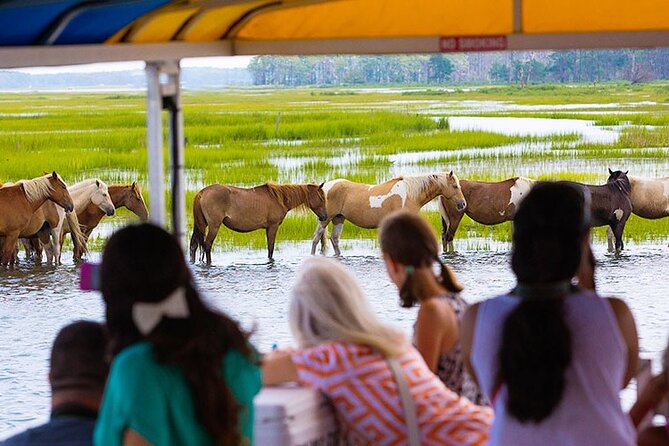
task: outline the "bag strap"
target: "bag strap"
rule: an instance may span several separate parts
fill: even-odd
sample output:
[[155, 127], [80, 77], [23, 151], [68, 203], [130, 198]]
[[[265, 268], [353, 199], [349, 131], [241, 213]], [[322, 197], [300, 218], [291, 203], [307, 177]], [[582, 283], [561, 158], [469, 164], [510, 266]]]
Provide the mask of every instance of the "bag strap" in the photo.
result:
[[387, 357], [386, 359], [397, 386], [407, 428], [407, 437], [409, 446], [421, 446], [421, 438], [415, 403], [411, 395], [408, 384], [401, 369], [400, 365], [396, 358]]

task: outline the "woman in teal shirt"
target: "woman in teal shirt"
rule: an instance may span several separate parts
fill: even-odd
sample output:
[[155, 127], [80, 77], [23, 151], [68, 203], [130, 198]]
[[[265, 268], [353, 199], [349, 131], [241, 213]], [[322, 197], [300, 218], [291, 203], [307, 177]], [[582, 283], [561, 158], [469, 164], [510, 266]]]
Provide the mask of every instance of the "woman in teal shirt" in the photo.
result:
[[95, 433], [96, 446], [170, 445], [219, 446], [252, 444], [253, 414], [253, 398], [261, 386], [258, 355], [248, 341], [248, 337], [232, 319], [207, 307], [199, 297], [177, 241], [163, 230], [149, 223], [125, 228], [115, 233], [106, 244], [100, 270], [100, 284], [105, 303], [111, 353], [114, 357]]

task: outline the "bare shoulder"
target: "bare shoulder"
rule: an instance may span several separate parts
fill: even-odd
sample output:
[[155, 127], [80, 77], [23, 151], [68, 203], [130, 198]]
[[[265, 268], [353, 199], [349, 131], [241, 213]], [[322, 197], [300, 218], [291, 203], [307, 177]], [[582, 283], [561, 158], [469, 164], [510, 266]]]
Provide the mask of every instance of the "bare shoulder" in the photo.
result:
[[457, 316], [450, 305], [442, 299], [436, 298], [431, 298], [421, 302], [417, 317], [421, 318], [433, 320], [450, 321]]
[[631, 316], [631, 311], [625, 301], [617, 297], [606, 297], [605, 299], [609, 304], [614, 313], [619, 320], [622, 317], [626, 317]]

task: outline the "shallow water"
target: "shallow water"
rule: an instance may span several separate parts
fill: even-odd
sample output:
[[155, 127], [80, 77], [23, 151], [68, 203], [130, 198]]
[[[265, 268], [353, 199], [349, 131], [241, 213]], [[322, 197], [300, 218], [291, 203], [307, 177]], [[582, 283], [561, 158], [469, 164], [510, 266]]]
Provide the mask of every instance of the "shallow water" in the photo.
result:
[[[47, 363], [50, 345], [58, 329], [66, 323], [83, 318], [102, 320], [103, 312], [100, 296], [95, 292], [78, 291], [78, 271], [70, 260], [70, 252], [64, 254], [66, 264], [59, 268], [19, 266], [16, 270], [0, 272], [0, 405], [0, 438], [12, 431], [45, 420], [48, 415], [49, 393], [47, 382]], [[267, 263], [264, 250], [242, 250], [232, 253], [219, 253], [214, 256], [214, 266], [194, 265], [193, 271], [200, 289], [211, 304], [239, 319], [246, 328], [255, 330], [252, 339], [259, 349], [265, 351], [275, 342], [281, 346], [293, 345], [287, 321], [288, 293], [296, 270], [310, 248], [308, 241], [295, 244], [283, 242], [277, 248], [275, 263]], [[606, 253], [603, 246], [596, 246], [595, 253], [598, 263], [597, 284], [602, 295], [618, 295], [628, 302], [637, 320], [643, 355], [658, 359], [669, 334], [669, 282], [664, 280], [669, 254], [666, 244], [628, 244], [623, 254], [618, 256]], [[473, 302], [507, 291], [514, 283], [508, 264], [508, 244], [477, 240], [456, 240], [457, 253], [444, 256], [466, 288], [463, 294], [468, 301]], [[356, 273], [379, 318], [403, 328], [409, 335], [416, 311], [398, 308], [396, 290], [388, 279], [374, 242], [342, 240], [345, 256], [340, 260]], [[627, 405], [631, 401], [632, 391], [623, 394]], [[481, 250], [472, 250], [472, 246], [479, 246]]]

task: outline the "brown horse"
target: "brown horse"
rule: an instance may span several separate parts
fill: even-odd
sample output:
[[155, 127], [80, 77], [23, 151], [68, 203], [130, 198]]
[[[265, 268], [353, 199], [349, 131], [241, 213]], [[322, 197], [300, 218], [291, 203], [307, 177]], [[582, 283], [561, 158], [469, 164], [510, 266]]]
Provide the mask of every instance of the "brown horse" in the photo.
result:
[[206, 264], [211, 265], [211, 249], [221, 224], [237, 232], [248, 232], [262, 228], [266, 230], [268, 258], [272, 260], [276, 233], [288, 211], [299, 206], [309, 207], [321, 220], [326, 220], [326, 208], [323, 184], [289, 184], [283, 185], [267, 183], [250, 189], [216, 184], [204, 188], [195, 195], [193, 206], [194, 228], [190, 243], [190, 251], [191, 263], [195, 262], [196, 252], [199, 247], [202, 251], [202, 255], [206, 255]]
[[325, 254], [326, 246], [325, 231], [331, 220], [333, 225], [331, 240], [336, 256], [340, 256], [339, 240], [345, 219], [362, 228], [377, 228], [384, 217], [395, 210], [404, 209], [417, 212], [430, 201], [441, 194], [457, 208], [463, 210], [467, 203], [463, 195], [458, 178], [452, 173], [440, 173], [397, 177], [379, 185], [372, 186], [339, 179], [326, 183], [323, 188], [327, 196], [327, 211], [328, 219], [320, 221], [312, 241], [312, 255], [315, 254], [317, 243], [321, 242], [321, 252]]
[[589, 189], [591, 200], [591, 206], [590, 227], [609, 226], [615, 238], [615, 251], [619, 252], [625, 247], [622, 238], [625, 225], [632, 211], [632, 206], [630, 198], [631, 194], [631, 184], [626, 172], [618, 171], [613, 172], [609, 169], [610, 175], [605, 185], [586, 185], [579, 183], [574, 183]]
[[[139, 187], [135, 181], [130, 185], [108, 185], [108, 193], [115, 209], [125, 207], [139, 217], [141, 221], [148, 221], [148, 211]], [[105, 215], [109, 215], [109, 212], [105, 212], [100, 206], [91, 201], [86, 206], [80, 209], [75, 208], [79, 225], [87, 241], [94, 229]], [[61, 246], [66, 234], [71, 232], [70, 226], [65, 222], [60, 234], [60, 238]], [[75, 250], [75, 260], [81, 260], [81, 253]]]
[[464, 214], [468, 215], [472, 220], [485, 225], [496, 225], [513, 219], [517, 207], [532, 187], [534, 180], [523, 177], [516, 177], [497, 182], [485, 182], [460, 180], [461, 189], [468, 205], [464, 210], [459, 210], [451, 202], [442, 196], [439, 200], [439, 210], [442, 222], [442, 239], [444, 251], [453, 251], [453, 239]]
[[[640, 217], [647, 219], [657, 219], [669, 217], [669, 177], [655, 178], [645, 178], [628, 176], [631, 187], [631, 193], [630, 198], [632, 206], [632, 213]], [[609, 250], [612, 251], [614, 238], [613, 232], [608, 228], [607, 235]], [[613, 172], [609, 169], [610, 174]]]
[[14, 185], [0, 188], [0, 235], [4, 237], [0, 259], [0, 265], [14, 264], [15, 254], [18, 238], [22, 231], [29, 223], [34, 212], [48, 200], [52, 201], [61, 206], [69, 213], [73, 210], [74, 204], [65, 184], [55, 171], [53, 173], [31, 180], [23, 180]]

